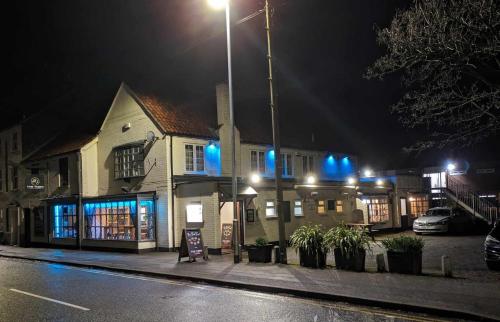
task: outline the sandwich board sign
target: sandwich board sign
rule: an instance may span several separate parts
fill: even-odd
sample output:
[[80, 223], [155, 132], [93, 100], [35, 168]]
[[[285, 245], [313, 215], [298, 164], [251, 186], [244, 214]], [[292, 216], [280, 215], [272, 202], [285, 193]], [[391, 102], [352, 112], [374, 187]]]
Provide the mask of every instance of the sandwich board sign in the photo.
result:
[[182, 233], [181, 243], [179, 251], [179, 255], [178, 259], [179, 263], [182, 257], [189, 257], [189, 261], [191, 262], [196, 260], [196, 258], [201, 257], [206, 260], [204, 252], [204, 248], [202, 236], [200, 229], [184, 229]]

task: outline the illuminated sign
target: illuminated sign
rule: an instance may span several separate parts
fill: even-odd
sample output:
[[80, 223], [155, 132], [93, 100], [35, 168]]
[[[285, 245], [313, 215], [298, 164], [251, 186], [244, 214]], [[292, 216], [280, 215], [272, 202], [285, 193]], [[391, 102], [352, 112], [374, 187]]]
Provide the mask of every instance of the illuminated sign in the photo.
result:
[[41, 175], [31, 175], [26, 178], [26, 188], [27, 190], [36, 191], [41, 191], [45, 190], [44, 177]]

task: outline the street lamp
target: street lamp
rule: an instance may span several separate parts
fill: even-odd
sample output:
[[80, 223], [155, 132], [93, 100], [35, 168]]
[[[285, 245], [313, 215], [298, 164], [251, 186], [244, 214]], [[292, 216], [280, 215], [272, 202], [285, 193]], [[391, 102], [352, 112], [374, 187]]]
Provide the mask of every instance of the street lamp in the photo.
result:
[[215, 9], [221, 9], [225, 8], [226, 20], [227, 55], [228, 77], [229, 112], [230, 116], [231, 136], [231, 151], [232, 159], [231, 157], [232, 183], [233, 220], [233, 234], [234, 256], [234, 263], [240, 263], [239, 230], [239, 225], [237, 207], [237, 188], [236, 165], [235, 138], [235, 128], [234, 115], [233, 98], [232, 75], [231, 50], [230, 18], [230, 4], [229, 0], [208, 0], [208, 4]]

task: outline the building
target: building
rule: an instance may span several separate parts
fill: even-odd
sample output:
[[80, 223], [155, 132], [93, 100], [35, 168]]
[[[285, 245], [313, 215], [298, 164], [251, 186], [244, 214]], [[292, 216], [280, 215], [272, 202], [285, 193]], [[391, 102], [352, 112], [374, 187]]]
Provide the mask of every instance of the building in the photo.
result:
[[[11, 244], [122, 250], [138, 252], [149, 250], [172, 250], [179, 247], [182, 230], [186, 228], [201, 228], [205, 244], [211, 253], [219, 254], [228, 245], [223, 242], [223, 231], [232, 225], [231, 164], [229, 112], [227, 85], [218, 85], [216, 89], [216, 109], [207, 103], [204, 113], [196, 106], [171, 104], [157, 97], [134, 91], [122, 83], [104, 117], [93, 119], [98, 125], [93, 132], [72, 127], [52, 135], [27, 153], [22, 152], [16, 160], [14, 150], [7, 151], [10, 177], [1, 176], [5, 185], [18, 186], [0, 195], [0, 218], [3, 241]], [[404, 227], [407, 221], [404, 216], [425, 210], [416, 206], [424, 202], [414, 203], [412, 198], [426, 198], [421, 176], [395, 173], [374, 178], [358, 178], [358, 160], [354, 155], [332, 151], [331, 147], [321, 145], [313, 139], [287, 139], [285, 135], [282, 140], [284, 215], [287, 237], [301, 224], [318, 223], [328, 228], [341, 223], [370, 223], [379, 229]], [[236, 144], [238, 187], [237, 206], [240, 222], [240, 244], [252, 244], [258, 236], [273, 241], [278, 240], [278, 223], [276, 212], [274, 181], [274, 153], [271, 140], [262, 124], [237, 121]], [[13, 140], [15, 132], [27, 133], [29, 128], [23, 124], [0, 133], [2, 140]], [[32, 142], [22, 141], [28, 146]]]

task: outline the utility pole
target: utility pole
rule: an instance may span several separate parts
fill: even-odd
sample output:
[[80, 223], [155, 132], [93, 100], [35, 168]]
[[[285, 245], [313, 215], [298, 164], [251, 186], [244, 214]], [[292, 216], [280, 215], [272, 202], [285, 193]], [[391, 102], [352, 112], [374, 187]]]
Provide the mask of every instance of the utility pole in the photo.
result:
[[282, 159], [280, 149], [279, 115], [278, 107], [275, 102], [273, 83], [272, 53], [271, 48], [271, 30], [270, 23], [269, 0], [265, 0], [265, 17], [266, 21], [265, 26], [267, 37], [267, 50], [268, 72], [270, 103], [270, 107], [272, 115], [272, 124], [273, 140], [275, 159], [275, 178], [276, 200], [276, 208], [278, 219], [279, 241], [279, 250], [280, 254], [279, 262], [283, 264], [287, 263], [285, 232], [285, 226], [283, 208], [282, 206], [283, 202], [283, 193], [281, 185], [282, 165]]

